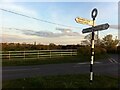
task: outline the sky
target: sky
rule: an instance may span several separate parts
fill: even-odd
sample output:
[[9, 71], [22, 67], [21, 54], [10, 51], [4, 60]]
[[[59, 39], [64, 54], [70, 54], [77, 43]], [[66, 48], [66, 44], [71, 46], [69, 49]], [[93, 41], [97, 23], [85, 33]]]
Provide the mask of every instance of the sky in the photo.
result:
[[[80, 24], [75, 22], [75, 17], [80, 17], [85, 18], [89, 20], [92, 20], [91, 15], [91, 11], [95, 8], [97, 8], [98, 12], [98, 14], [96, 18], [96, 25], [104, 24], [105, 23], [109, 23], [110, 27], [109, 29], [105, 30], [99, 32], [99, 37], [102, 38], [108, 34], [112, 34], [115, 39], [116, 35], [118, 38], [118, 31], [117, 27], [118, 23], [118, 3], [116, 2], [5, 2], [0, 4], [0, 18], [1, 16], [0, 25], [1, 32], [0, 37], [2, 38], [1, 42], [7, 42], [24, 43], [22, 42], [28, 43], [32, 43], [36, 42], [38, 44], [47, 44], [51, 43], [60, 44], [80, 44], [83, 39], [84, 41], [84, 36], [90, 33], [84, 34], [82, 33], [82, 29], [87, 28], [92, 26]], [[8, 12], [11, 11], [15, 13]]]

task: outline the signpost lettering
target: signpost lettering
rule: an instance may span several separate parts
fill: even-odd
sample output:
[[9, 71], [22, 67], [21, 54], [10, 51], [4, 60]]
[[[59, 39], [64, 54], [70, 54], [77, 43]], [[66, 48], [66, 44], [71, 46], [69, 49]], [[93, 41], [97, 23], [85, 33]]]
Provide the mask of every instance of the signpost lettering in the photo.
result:
[[88, 25], [93, 26], [93, 22], [94, 21], [90, 20], [84, 18], [78, 17], [76, 18], [75, 19], [75, 20], [77, 23], [84, 24]]
[[99, 25], [92, 27], [87, 28], [82, 30], [82, 33], [88, 33], [93, 31], [91, 30], [98, 31], [105, 30], [109, 28], [109, 24], [107, 23], [105, 24]]

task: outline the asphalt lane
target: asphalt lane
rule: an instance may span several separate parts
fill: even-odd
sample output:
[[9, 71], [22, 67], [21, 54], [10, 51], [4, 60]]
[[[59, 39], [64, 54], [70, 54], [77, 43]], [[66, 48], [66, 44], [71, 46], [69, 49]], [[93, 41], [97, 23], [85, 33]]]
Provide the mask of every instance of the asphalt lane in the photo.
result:
[[[43, 65], [27, 66], [17, 66], [3, 67], [2, 70], [3, 70], [2, 73], [2, 79], [5, 80], [14, 79], [23, 78], [37, 76], [41, 75], [39, 76], [55, 75], [73, 74], [80, 74], [89, 73], [89, 64], [91, 63], [87, 62], [82, 62], [84, 63], [74, 63], [58, 64], [53, 64]], [[117, 77], [118, 75], [118, 63], [114, 62], [112, 62], [108, 59], [109, 60], [104, 61], [106, 60], [102, 60], [101, 62], [101, 60], [97, 62], [94, 62], [93, 69], [94, 73], [98, 74], [113, 75]], [[118, 62], [118, 60], [116, 60], [116, 56], [113, 55], [112, 57], [112, 54], [110, 58], [112, 58]]]

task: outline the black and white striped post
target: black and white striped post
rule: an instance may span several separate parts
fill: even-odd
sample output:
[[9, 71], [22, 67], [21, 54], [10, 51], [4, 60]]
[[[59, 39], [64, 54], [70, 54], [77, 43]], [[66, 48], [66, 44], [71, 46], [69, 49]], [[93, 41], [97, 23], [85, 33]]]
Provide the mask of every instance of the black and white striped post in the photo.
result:
[[91, 56], [90, 69], [90, 82], [94, 81], [93, 80], [93, 68], [94, 54], [94, 28], [95, 24], [94, 24], [96, 16], [97, 16], [97, 12], [98, 13], [96, 8], [95, 7], [92, 11], [91, 15], [93, 19], [92, 33], [91, 46]]
[[97, 16], [97, 12], [98, 13], [96, 8], [95, 7], [92, 11], [91, 15], [93, 19], [92, 33], [91, 46], [91, 56], [90, 69], [90, 83], [94, 82], [93, 81], [93, 68], [94, 54], [94, 28], [95, 24], [94, 24], [96, 16]]
[[[75, 18], [75, 20], [77, 23], [90, 25], [91, 26], [92, 25], [92, 27], [86, 28], [82, 30], [82, 33], [87, 33], [91, 32], [92, 33], [91, 44], [91, 55], [90, 68], [90, 85], [93, 81], [93, 76], [94, 72], [93, 74], [93, 69], [94, 55], [94, 32], [97, 31], [105, 30], [109, 28], [109, 24], [107, 23], [95, 26], [95, 19], [98, 13], [98, 12], [96, 8], [95, 7], [92, 11], [91, 15], [93, 20], [89, 20], [82, 18], [77, 17], [79, 18]], [[92, 21], [92, 24], [91, 23]]]

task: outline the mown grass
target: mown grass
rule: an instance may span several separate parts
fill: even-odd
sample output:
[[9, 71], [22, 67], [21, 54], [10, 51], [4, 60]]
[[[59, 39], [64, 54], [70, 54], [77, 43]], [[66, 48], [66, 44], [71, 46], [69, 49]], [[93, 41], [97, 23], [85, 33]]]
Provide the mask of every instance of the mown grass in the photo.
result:
[[74, 56], [71, 56], [67, 57], [61, 57], [51, 58], [47, 58], [33, 59], [23, 59], [19, 60], [21, 59], [13, 60], [6, 60], [4, 61], [3, 59], [2, 65], [5, 66], [15, 66], [28, 65], [36, 65], [47, 64], [51, 64], [64, 63], [69, 63], [78, 62], [82, 62], [83, 60], [78, 57]]
[[89, 82], [89, 74], [73, 74], [71, 75], [64, 75], [48, 76], [40, 76], [29, 78], [20, 79], [12, 80], [3, 81], [2, 86], [3, 84], [3, 90], [6, 89], [10, 88], [13, 89], [17, 88], [26, 89], [24, 90], [28, 89], [29, 90], [31, 88], [83, 88], [81, 89], [88, 88], [108, 88], [110, 90], [110, 89], [114, 89], [114, 90], [118, 88], [118, 79], [114, 77], [102, 75], [95, 75], [94, 81], [91, 85]]
[[[13, 59], [9, 60], [2, 60], [2, 66], [23, 66], [26, 65], [24, 66], [31, 65], [35, 65], [50, 64], [55, 64], [66, 63], [70, 63], [85, 62], [89, 62], [90, 60], [90, 55], [85, 55], [87, 56], [83, 55], [79, 55], [77, 56], [69, 56], [59, 57], [47, 58], [33, 59], [17, 59], [11, 60]], [[106, 58], [106, 55], [96, 55], [95, 58], [95, 60], [100, 60], [98, 59]]]

